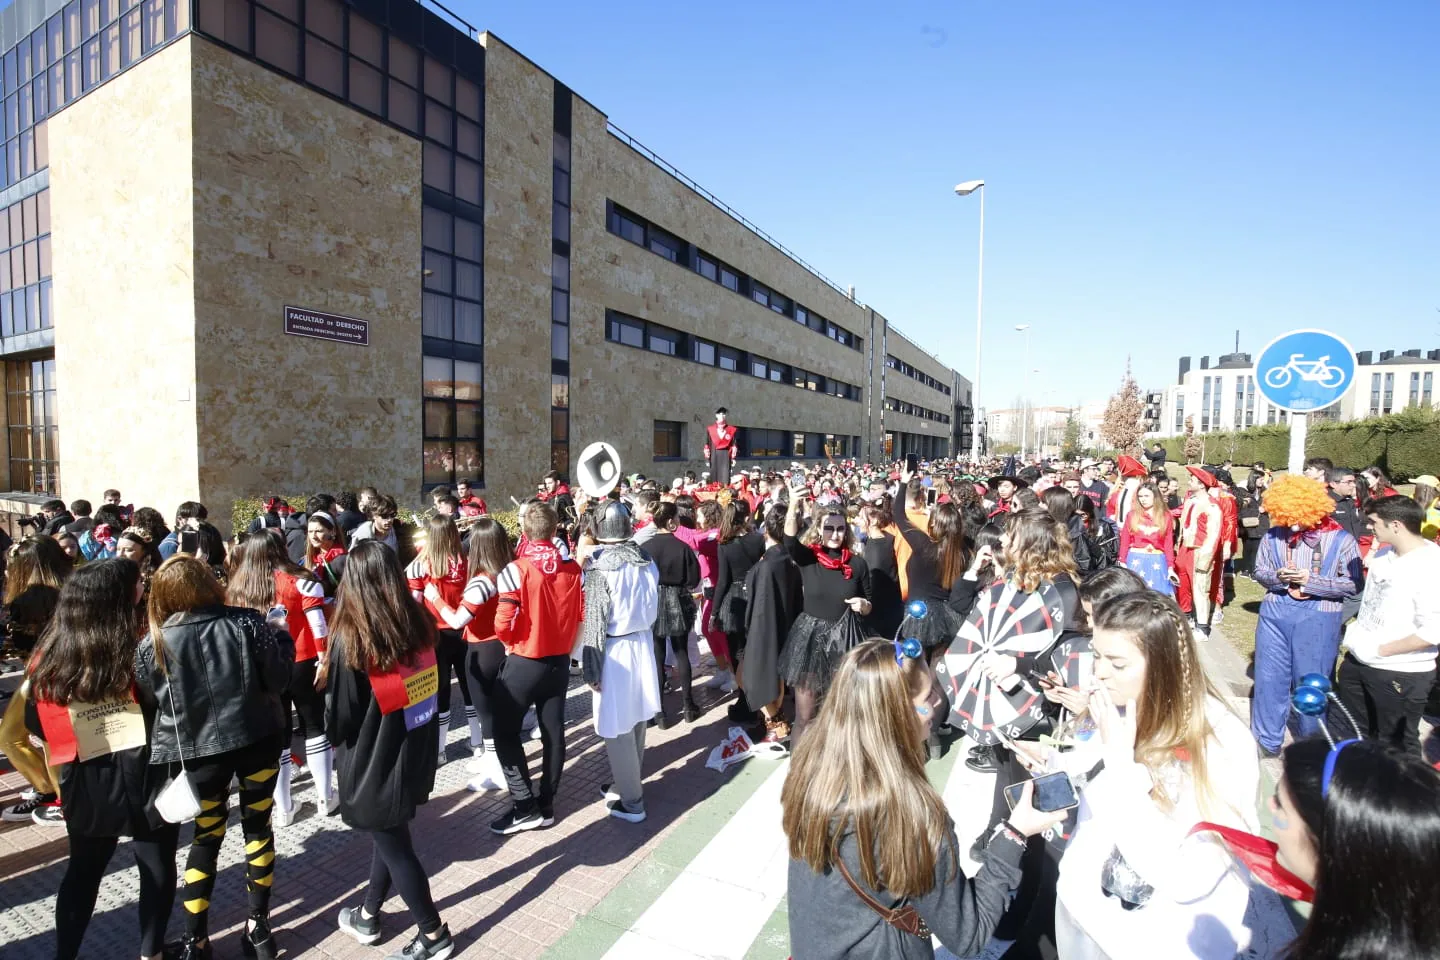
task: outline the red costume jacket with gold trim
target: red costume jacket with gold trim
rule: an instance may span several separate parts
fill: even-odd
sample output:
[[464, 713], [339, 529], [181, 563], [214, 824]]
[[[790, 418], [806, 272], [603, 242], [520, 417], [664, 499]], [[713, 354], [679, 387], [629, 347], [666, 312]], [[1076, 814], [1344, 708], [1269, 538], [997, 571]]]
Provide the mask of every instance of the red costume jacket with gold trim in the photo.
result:
[[707, 440], [704, 446], [703, 454], [707, 459], [711, 454], [712, 449], [719, 450], [729, 450], [732, 461], [736, 459], [738, 452], [738, 448], [735, 443], [737, 432], [737, 428], [729, 423], [722, 425], [714, 422], [707, 427]]

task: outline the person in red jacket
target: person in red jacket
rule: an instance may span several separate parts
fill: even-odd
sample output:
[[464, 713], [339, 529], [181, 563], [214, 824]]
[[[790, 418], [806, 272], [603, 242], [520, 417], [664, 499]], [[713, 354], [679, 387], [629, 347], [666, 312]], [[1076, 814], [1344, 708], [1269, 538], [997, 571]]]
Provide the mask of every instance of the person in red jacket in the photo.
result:
[[710, 466], [710, 480], [721, 485], [729, 485], [732, 466], [738, 456], [737, 428], [727, 423], [728, 411], [724, 406], [715, 411], [715, 422], [707, 427], [707, 438], [703, 448], [703, 454]]
[[[499, 593], [494, 630], [509, 654], [497, 680], [495, 705], [496, 748], [514, 805], [511, 811], [491, 824], [492, 832], [505, 835], [554, 824], [553, 802], [564, 764], [564, 708], [569, 679], [570, 658], [582, 620], [583, 604], [580, 567], [552, 541], [558, 529], [558, 515], [553, 507], [543, 502], [529, 505], [523, 520], [524, 546], [496, 580]], [[532, 705], [536, 708], [542, 739], [542, 771], [538, 794], [533, 788], [520, 735], [524, 714]]]
[[446, 744], [450, 730], [452, 689], [452, 672], [460, 681], [472, 754], [480, 754], [483, 742], [477, 712], [473, 703], [469, 685], [464, 680], [465, 643], [460, 629], [451, 626], [443, 615], [443, 609], [459, 607], [469, 574], [461, 546], [459, 531], [453, 517], [437, 514], [427, 521], [425, 545], [420, 554], [406, 568], [407, 583], [412, 595], [423, 604], [437, 629], [436, 651], [438, 674], [438, 764], [446, 763]]

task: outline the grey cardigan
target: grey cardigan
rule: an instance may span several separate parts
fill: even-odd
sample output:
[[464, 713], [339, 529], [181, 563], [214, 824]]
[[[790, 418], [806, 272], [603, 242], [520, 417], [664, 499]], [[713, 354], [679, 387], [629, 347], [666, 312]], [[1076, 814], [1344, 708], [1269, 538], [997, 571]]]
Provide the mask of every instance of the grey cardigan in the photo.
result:
[[[802, 860], [790, 860], [788, 879], [788, 906], [790, 941], [794, 960], [931, 960], [934, 956], [932, 942], [894, 929], [858, 897], [837, 870], [816, 873]], [[935, 885], [927, 895], [910, 900], [939, 941], [960, 958], [978, 955], [989, 939], [1008, 906], [1011, 892], [1019, 885], [1023, 847], [1005, 838], [994, 840], [988, 849], [986, 860], [974, 878], [967, 878], [951, 854], [958, 846], [951, 823], [948, 844], [943, 844], [936, 860]], [[841, 841], [840, 856], [853, 878], [865, 889], [854, 834], [847, 834]], [[901, 900], [883, 890], [867, 891], [886, 907], [901, 906]]]

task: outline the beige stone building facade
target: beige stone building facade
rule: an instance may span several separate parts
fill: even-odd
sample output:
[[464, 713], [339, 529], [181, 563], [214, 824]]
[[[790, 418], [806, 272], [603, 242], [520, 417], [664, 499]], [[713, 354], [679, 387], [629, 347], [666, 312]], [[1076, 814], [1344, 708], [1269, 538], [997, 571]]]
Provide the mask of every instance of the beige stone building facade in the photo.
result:
[[0, 350], [5, 356], [8, 457], [0, 459], [0, 490], [97, 501], [106, 487], [167, 511], [182, 499], [202, 499], [222, 519], [241, 496], [374, 486], [416, 504], [426, 488], [470, 478], [494, 505], [527, 494], [548, 468], [568, 475], [571, 457], [593, 439], [615, 444], [628, 471], [667, 476], [700, 469], [704, 431], [718, 405], [729, 407], [747, 467], [801, 460], [943, 455], [969, 446], [970, 384], [918, 344], [611, 124], [606, 115], [506, 44], [408, 0], [23, 0], [0, 12], [3, 156], [0, 197], [8, 251], [0, 255]]

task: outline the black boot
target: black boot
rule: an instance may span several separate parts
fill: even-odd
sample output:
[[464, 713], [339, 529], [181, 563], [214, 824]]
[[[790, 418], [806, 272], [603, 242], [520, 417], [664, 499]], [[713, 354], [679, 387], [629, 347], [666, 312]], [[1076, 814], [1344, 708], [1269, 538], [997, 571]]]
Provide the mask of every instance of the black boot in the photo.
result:
[[255, 957], [259, 960], [275, 960], [278, 951], [267, 916], [252, 915], [242, 936], [242, 952], [248, 957]]

